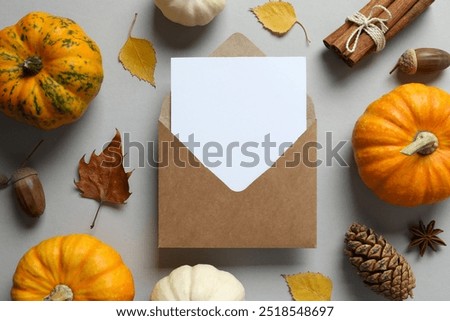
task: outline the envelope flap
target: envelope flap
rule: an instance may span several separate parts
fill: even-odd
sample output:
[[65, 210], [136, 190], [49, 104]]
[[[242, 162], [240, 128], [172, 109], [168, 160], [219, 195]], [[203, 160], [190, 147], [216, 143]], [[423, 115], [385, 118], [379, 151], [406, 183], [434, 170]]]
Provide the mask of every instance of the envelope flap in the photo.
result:
[[162, 105], [161, 110], [159, 121], [166, 127], [170, 130], [171, 128], [171, 104], [170, 95], [166, 95], [168, 96], [164, 97]]
[[[211, 54], [212, 57], [239, 57], [266, 56], [260, 49], [241, 33], [234, 33]], [[170, 130], [171, 128], [171, 119], [170, 96], [164, 98], [160, 115], [159, 121]], [[314, 106], [310, 97], [308, 95], [307, 106], [307, 126], [309, 127], [316, 121]]]
[[266, 55], [254, 44], [246, 37], [240, 33], [234, 33], [223, 43], [215, 50], [209, 55], [212, 57], [243, 57], [262, 56]]

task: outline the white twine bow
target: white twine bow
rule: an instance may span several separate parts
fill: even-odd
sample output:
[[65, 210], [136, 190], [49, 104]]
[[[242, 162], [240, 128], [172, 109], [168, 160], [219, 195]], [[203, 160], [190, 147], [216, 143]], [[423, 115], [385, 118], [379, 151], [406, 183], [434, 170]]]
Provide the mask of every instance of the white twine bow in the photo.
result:
[[[368, 17], [364, 16], [361, 12], [357, 12], [351, 16], [347, 17], [347, 20], [355, 23], [360, 26], [351, 34], [346, 43], [346, 48], [348, 52], [353, 53], [356, 49], [361, 33], [364, 31], [370, 36], [376, 45], [376, 51], [380, 51], [383, 50], [386, 44], [386, 40], [384, 35], [389, 28], [386, 26], [385, 22], [392, 18], [392, 15], [388, 9], [381, 5], [375, 5], [371, 10]], [[387, 13], [389, 17], [384, 19], [375, 17], [371, 17], [375, 8], [379, 8]], [[353, 45], [350, 49], [350, 45], [353, 41]], [[376, 25], [378, 22], [379, 26]]]

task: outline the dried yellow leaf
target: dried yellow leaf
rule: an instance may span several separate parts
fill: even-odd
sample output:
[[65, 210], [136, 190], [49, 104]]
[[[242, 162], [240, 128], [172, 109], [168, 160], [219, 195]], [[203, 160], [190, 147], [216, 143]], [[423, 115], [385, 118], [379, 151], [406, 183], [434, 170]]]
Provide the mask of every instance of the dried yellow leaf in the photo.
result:
[[333, 286], [331, 279], [319, 273], [308, 272], [306, 273], [300, 273], [292, 275], [283, 275], [284, 278], [289, 288], [290, 293], [294, 301], [330, 301]]
[[310, 42], [306, 31], [303, 25], [298, 21], [296, 13], [294, 8], [292, 4], [288, 2], [280, 1], [269, 1], [269, 2], [251, 9], [259, 21], [265, 28], [278, 35], [282, 35], [288, 32], [296, 23], [300, 25], [304, 31], [307, 41]]
[[121, 49], [119, 55], [119, 60], [127, 71], [141, 80], [149, 82], [152, 86], [156, 87], [154, 76], [155, 69], [157, 61], [156, 57], [156, 53], [152, 43], [145, 39], [135, 38], [130, 35], [136, 19], [137, 15], [135, 15], [128, 37], [127, 41]]

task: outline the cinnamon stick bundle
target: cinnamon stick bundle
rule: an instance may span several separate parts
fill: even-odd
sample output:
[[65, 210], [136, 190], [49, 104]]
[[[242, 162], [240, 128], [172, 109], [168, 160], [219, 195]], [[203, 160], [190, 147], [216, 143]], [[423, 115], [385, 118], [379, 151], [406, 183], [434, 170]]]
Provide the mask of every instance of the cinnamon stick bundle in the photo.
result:
[[[435, 0], [372, 0], [358, 12], [369, 18], [369, 14], [373, 18], [387, 19], [385, 23], [389, 30], [383, 35], [387, 42], [402, 30], [429, 7]], [[360, 34], [356, 48], [354, 52], [349, 52], [346, 47], [349, 39], [352, 35], [360, 26], [354, 22], [346, 21], [345, 23], [323, 40], [326, 47], [334, 51], [351, 67], [376, 49], [376, 45], [373, 39], [364, 31]], [[380, 8], [373, 8], [378, 5], [384, 6], [391, 14], [390, 18], [388, 13]], [[351, 39], [354, 41], [357, 39]]]

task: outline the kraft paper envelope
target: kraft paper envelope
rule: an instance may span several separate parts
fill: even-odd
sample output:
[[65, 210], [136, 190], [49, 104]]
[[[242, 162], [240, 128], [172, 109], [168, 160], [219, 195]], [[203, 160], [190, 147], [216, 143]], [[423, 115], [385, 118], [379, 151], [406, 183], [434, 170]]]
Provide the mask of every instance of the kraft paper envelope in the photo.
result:
[[[316, 211], [317, 169], [315, 165], [317, 158], [315, 143], [317, 139], [317, 123], [312, 102], [308, 96], [307, 109], [307, 130], [297, 140], [273, 165], [248, 187], [240, 192], [234, 192], [197, 160], [187, 147], [183, 145], [171, 131], [170, 120], [170, 95], [164, 100], [159, 121], [158, 137], [158, 247], [163, 248], [315, 248], [317, 226]], [[211, 56], [265, 56], [262, 52], [242, 34], [235, 33], [213, 52]]]

